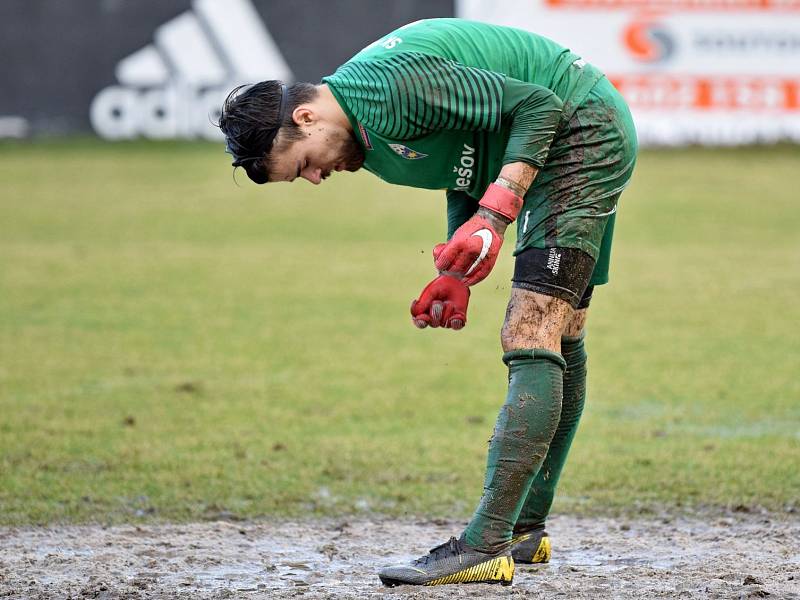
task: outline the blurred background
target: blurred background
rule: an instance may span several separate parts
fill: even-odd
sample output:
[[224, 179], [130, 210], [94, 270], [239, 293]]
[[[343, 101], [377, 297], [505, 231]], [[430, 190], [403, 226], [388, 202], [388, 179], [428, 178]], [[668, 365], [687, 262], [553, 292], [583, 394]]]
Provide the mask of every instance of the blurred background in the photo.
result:
[[242, 174], [234, 179], [214, 122], [222, 100], [235, 85], [265, 79], [316, 82], [368, 43], [417, 18], [456, 16], [522, 27], [553, 38], [603, 69], [631, 103], [643, 149], [636, 175], [620, 206], [610, 284], [596, 292], [589, 324], [589, 401], [555, 509], [583, 512], [650, 512], [668, 508], [714, 506], [796, 512], [800, 497], [800, 392], [797, 375], [800, 274], [800, 221], [797, 190], [800, 157], [800, 3], [793, 0], [434, 0], [397, 2], [282, 0], [4, 0], [0, 5], [0, 485], [0, 524], [370, 513], [467, 517], [481, 493], [486, 444], [506, 387], [498, 340], [513, 269], [509, 251], [472, 297], [468, 327], [460, 332], [413, 329], [407, 306], [434, 273], [429, 249], [445, 235], [444, 193], [388, 186], [365, 173], [337, 175], [323, 185], [255, 186]]
[[504, 0], [491, 4], [474, 0], [423, 0], [382, 5], [356, 0], [327, 4], [309, 0], [286, 1], [246, 0], [166, 0], [162, 2], [103, 0], [69, 3], [52, 0], [7, 0], [0, 8], [0, 47], [5, 58], [0, 68], [4, 89], [0, 102], [0, 137], [17, 137], [93, 133], [105, 139], [215, 138], [218, 134], [210, 124], [227, 92], [237, 84], [268, 79], [317, 82], [362, 47], [402, 25], [422, 18], [454, 16], [525, 28], [551, 37], [603, 68], [633, 106], [643, 144], [665, 145], [695, 143], [723, 145], [800, 139], [798, 64], [800, 57], [800, 9], [795, 0]]

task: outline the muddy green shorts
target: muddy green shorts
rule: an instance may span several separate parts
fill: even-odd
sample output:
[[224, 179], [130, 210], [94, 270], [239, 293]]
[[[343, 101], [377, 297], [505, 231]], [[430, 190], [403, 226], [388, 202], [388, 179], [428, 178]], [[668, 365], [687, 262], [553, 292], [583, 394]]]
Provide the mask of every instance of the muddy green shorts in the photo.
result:
[[547, 161], [538, 174], [525, 199], [518, 221], [516, 256], [528, 248], [578, 248], [596, 260], [588, 285], [607, 284], [612, 239], [618, 198], [630, 179], [635, 164], [638, 146], [633, 122], [626, 104], [619, 93], [605, 77], [597, 83], [585, 100], [576, 110], [568, 122], [562, 123], [551, 146]]

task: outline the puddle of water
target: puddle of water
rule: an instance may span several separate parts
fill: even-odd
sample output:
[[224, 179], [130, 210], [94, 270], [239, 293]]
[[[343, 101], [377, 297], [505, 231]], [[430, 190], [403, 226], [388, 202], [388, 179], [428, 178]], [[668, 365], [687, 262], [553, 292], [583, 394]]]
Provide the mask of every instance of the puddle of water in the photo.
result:
[[86, 558], [94, 556], [97, 553], [92, 548], [76, 548], [67, 546], [39, 545], [32, 549], [34, 556], [38, 559], [45, 559], [49, 556], [56, 556], [60, 558]]
[[562, 550], [558, 552], [558, 558], [554, 558], [550, 563], [555, 566], [586, 567], [601, 573], [610, 573], [630, 567], [640, 567], [658, 570], [669, 570], [675, 568], [677, 561], [661, 556], [638, 557], [634, 556], [620, 557], [612, 557], [606, 552], [593, 549], [580, 549], [578, 550]]

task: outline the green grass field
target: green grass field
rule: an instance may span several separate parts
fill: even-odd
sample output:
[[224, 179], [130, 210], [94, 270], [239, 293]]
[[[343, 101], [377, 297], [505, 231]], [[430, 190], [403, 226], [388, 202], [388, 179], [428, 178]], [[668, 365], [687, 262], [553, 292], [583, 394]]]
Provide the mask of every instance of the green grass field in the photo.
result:
[[[237, 188], [220, 145], [163, 143], [109, 145], [88, 141], [0, 145], [0, 524], [204, 519], [229, 513], [242, 516], [372, 513], [468, 517], [481, 492], [486, 446], [506, 385], [498, 339], [512, 268], [509, 240], [502, 260], [490, 278], [473, 290], [468, 327], [463, 331], [417, 330], [409, 323], [408, 303], [434, 274], [429, 251], [445, 230], [443, 194], [389, 186], [366, 174], [337, 175], [323, 185], [253, 186], [241, 172]], [[800, 334], [800, 217], [797, 173], [800, 147], [643, 152], [634, 183], [621, 202], [610, 285], [596, 292], [589, 321], [590, 387], [586, 413], [561, 485], [555, 511], [610, 512], [708, 505], [762, 505], [775, 510], [800, 501]]]

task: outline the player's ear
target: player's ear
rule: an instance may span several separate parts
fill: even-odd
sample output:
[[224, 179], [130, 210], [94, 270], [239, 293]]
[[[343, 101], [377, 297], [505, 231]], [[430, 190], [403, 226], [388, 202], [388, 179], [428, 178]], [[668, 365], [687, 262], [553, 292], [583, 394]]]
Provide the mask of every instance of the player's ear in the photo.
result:
[[299, 126], [308, 126], [314, 124], [317, 119], [317, 115], [307, 103], [303, 105], [300, 105], [295, 108], [292, 114], [292, 118], [295, 124]]

